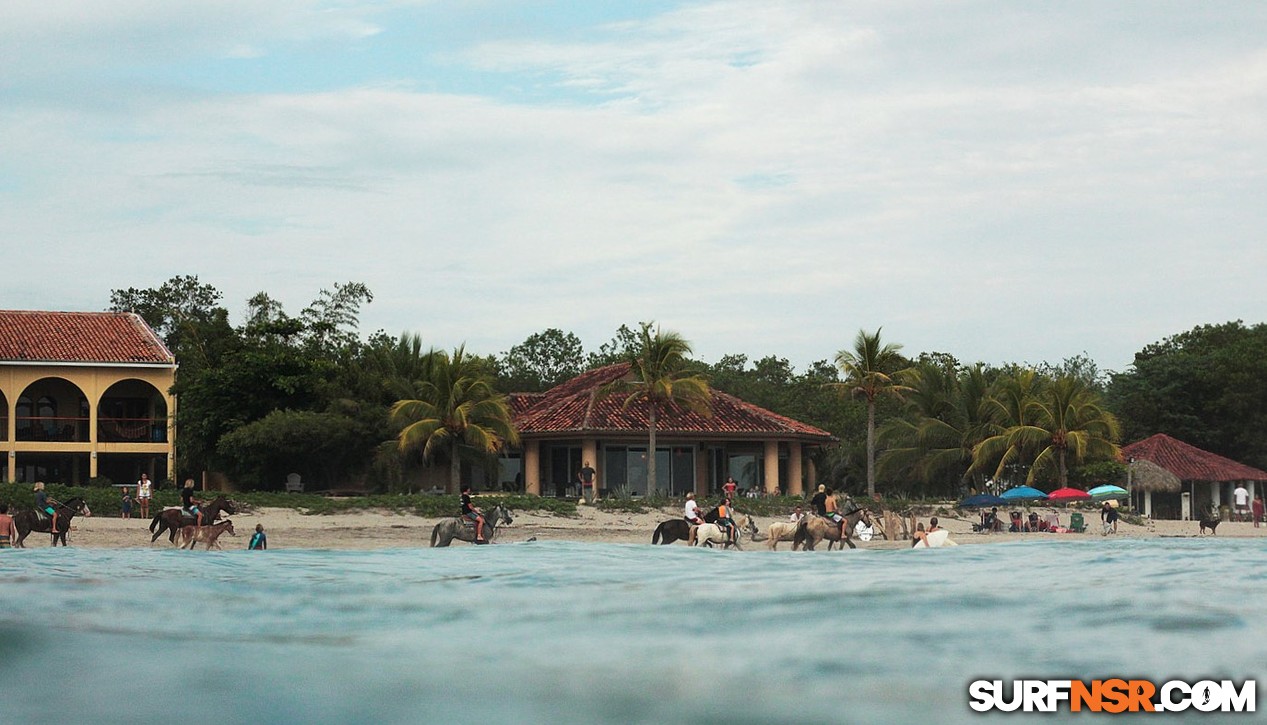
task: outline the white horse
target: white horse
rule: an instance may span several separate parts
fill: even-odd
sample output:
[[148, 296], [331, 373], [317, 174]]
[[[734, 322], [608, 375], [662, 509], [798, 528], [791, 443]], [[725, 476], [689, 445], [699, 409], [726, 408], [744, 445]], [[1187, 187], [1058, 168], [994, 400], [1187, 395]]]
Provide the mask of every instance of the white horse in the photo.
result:
[[793, 542], [798, 522], [788, 521], [777, 521], [770, 524], [767, 530], [768, 545], [771, 550], [777, 550], [778, 543], [784, 541], [789, 542]]
[[687, 544], [694, 546], [700, 545], [711, 546], [717, 543], [723, 547], [733, 546], [740, 551], [739, 540], [745, 532], [752, 540], [759, 532], [754, 520], [750, 516], [736, 512], [733, 518], [736, 526], [736, 535], [733, 542], [721, 527], [714, 523], [707, 523], [692, 527]]

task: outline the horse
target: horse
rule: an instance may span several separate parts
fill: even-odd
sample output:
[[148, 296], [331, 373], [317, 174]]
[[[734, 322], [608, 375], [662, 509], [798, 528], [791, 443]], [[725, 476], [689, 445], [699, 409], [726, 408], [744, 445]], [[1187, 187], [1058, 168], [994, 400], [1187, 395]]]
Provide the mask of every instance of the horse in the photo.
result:
[[[168, 507], [154, 516], [149, 528], [153, 533], [151, 544], [155, 541], [165, 532], [170, 531], [169, 539], [172, 544], [176, 544], [175, 538], [182, 528], [187, 525], [193, 525], [197, 521], [196, 517], [186, 514], [181, 507]], [[208, 504], [200, 507], [203, 514], [204, 525], [216, 522], [222, 512], [232, 515], [237, 513], [234, 503], [221, 495]]]
[[191, 525], [183, 527], [180, 532], [181, 540], [180, 548], [192, 550], [197, 543], [207, 543], [207, 551], [213, 546], [222, 550], [218, 542], [219, 536], [226, 532], [231, 535], [236, 535], [231, 519], [227, 519], [222, 522], [202, 527]]
[[[442, 520], [434, 526], [429, 544], [433, 547], [448, 547], [454, 538], [473, 543], [475, 539], [476, 528], [473, 521], [464, 517], [455, 517]], [[502, 524], [511, 524], [513, 520], [508, 509], [498, 503], [489, 513], [485, 514], [484, 533], [485, 540], [491, 542], [496, 534], [498, 526]]]
[[697, 526], [693, 526], [688, 538], [688, 545], [702, 545], [710, 547], [714, 544], [721, 544], [723, 548], [733, 545], [736, 549], [740, 549], [739, 540], [745, 532], [753, 540], [759, 532], [755, 522], [750, 516], [736, 512], [734, 519], [737, 531], [735, 538], [732, 542], [727, 534], [717, 523], [707, 523]]
[[777, 521], [770, 524], [767, 530], [768, 545], [771, 550], [777, 550], [778, 543], [784, 541], [790, 542], [794, 541], [794, 537], [799, 521]]
[[[818, 543], [825, 539], [829, 541], [829, 552], [833, 542], [842, 541], [841, 528], [829, 519], [815, 515], [811, 515], [803, 518], [798, 524], [793, 540], [793, 551], [803, 546], [805, 550], [812, 551]], [[858, 508], [845, 515], [843, 541], [852, 549], [857, 548], [850, 538], [854, 528], [860, 520], [871, 526], [872, 521], [866, 508]]]
[[[693, 525], [684, 518], [679, 518], [660, 523], [653, 533], [652, 544], [670, 544], [680, 540], [687, 541], [690, 536], [690, 529]], [[704, 523], [715, 523], [718, 517], [718, 508], [714, 507], [703, 515]]]
[[53, 533], [51, 546], [56, 546], [59, 539], [62, 546], [67, 546], [67, 533], [70, 528], [70, 523], [75, 515], [91, 516], [91, 511], [82, 497], [74, 497], [57, 505], [59, 530], [55, 532], [51, 532], [52, 518], [43, 512], [32, 510], [23, 510], [13, 515], [13, 519], [18, 535], [13, 545], [19, 548], [25, 548], [23, 542], [30, 532]]

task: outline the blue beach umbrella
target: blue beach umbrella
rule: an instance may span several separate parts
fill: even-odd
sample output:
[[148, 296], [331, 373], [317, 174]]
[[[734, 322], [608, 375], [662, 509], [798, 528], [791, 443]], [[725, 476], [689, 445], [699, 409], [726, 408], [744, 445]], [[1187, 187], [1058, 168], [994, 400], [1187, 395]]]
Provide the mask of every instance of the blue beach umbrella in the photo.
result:
[[1001, 497], [988, 494], [977, 494], [966, 498], [958, 503], [958, 507], [965, 508], [978, 508], [1005, 505], [1009, 502]]
[[1001, 498], [1007, 501], [1021, 501], [1042, 500], [1047, 498], [1047, 494], [1035, 488], [1028, 486], [1019, 486], [1010, 489], [1001, 494]]
[[1088, 490], [1087, 493], [1097, 500], [1102, 500], [1120, 498], [1125, 498], [1130, 494], [1124, 489], [1115, 485], [1103, 485]]

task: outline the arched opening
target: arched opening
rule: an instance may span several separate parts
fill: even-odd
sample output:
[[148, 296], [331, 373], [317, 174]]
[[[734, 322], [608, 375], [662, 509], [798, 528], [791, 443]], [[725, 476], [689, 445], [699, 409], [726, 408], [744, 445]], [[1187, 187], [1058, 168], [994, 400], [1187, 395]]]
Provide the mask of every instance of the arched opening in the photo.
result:
[[74, 384], [62, 378], [44, 378], [31, 383], [19, 396], [15, 414], [16, 441], [29, 441], [83, 442], [88, 440], [88, 402], [82, 391]]
[[168, 435], [167, 404], [160, 391], [148, 382], [134, 379], [128, 379], [113, 384], [104, 393], [98, 406], [98, 442], [165, 443]]

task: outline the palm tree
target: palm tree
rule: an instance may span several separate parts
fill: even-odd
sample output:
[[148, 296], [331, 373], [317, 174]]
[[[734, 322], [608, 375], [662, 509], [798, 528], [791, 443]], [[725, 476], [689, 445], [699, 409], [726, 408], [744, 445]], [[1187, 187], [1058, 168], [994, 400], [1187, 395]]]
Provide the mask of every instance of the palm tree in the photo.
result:
[[1060, 487], [1067, 486], [1070, 458], [1075, 464], [1089, 458], [1115, 459], [1119, 453], [1120, 426], [1115, 416], [1100, 405], [1099, 395], [1083, 381], [1067, 375], [1043, 385], [1023, 406], [1021, 422], [982, 442], [974, 452], [974, 464], [980, 465], [1002, 453], [995, 475], [1000, 476], [1005, 465], [1027, 451], [1035, 452], [1032, 466], [1026, 480], [1026, 484], [1032, 484], [1038, 472], [1054, 469]]
[[616, 380], [601, 391], [601, 395], [622, 394], [626, 396], [621, 407], [626, 408], [636, 403], [646, 406], [649, 438], [648, 453], [648, 495], [653, 495], [657, 483], [656, 460], [656, 440], [658, 416], [662, 412], [683, 406], [704, 415], [711, 415], [711, 389], [705, 377], [686, 371], [687, 356], [691, 351], [690, 344], [678, 333], [661, 331], [658, 325], [652, 333], [652, 323], [642, 323], [636, 346], [631, 350], [631, 379]]
[[460, 449], [472, 450], [485, 455], [494, 453], [506, 445], [518, 444], [518, 433], [514, 426], [507, 398], [492, 388], [492, 376], [481, 360], [467, 355], [462, 347], [458, 347], [451, 356], [442, 351], [431, 350], [424, 378], [415, 382], [415, 399], [399, 399], [391, 408], [392, 422], [403, 426], [398, 436], [398, 446], [401, 451], [421, 450], [424, 460], [433, 460], [438, 451], [447, 450], [450, 460], [450, 476], [447, 493], [456, 493], [460, 482]]
[[896, 374], [904, 362], [899, 353], [901, 344], [881, 344], [881, 328], [870, 336], [862, 330], [858, 331], [853, 350], [839, 350], [835, 360], [843, 375], [843, 382], [826, 384], [841, 393], [866, 399], [867, 408], [867, 492], [869, 497], [875, 498], [875, 409], [877, 399], [888, 394], [899, 398], [910, 389], [895, 379]]
[[959, 487], [965, 487], [972, 474], [973, 448], [988, 435], [986, 416], [988, 390], [983, 366], [979, 364], [960, 370], [926, 362], [902, 373], [901, 379], [912, 391], [905, 396], [909, 418], [896, 418], [882, 427], [879, 434], [881, 439], [892, 443], [879, 458], [879, 473], [889, 475], [895, 470], [908, 472], [928, 484], [953, 479]]

